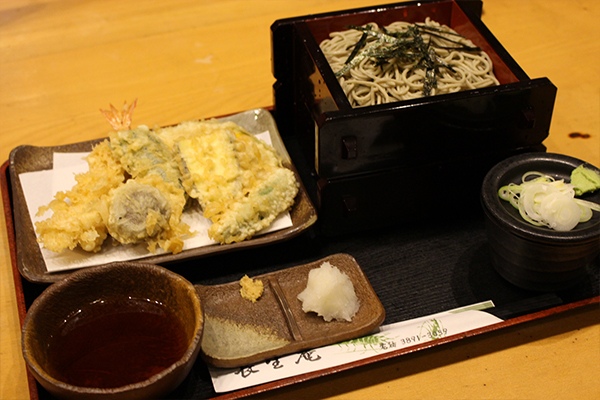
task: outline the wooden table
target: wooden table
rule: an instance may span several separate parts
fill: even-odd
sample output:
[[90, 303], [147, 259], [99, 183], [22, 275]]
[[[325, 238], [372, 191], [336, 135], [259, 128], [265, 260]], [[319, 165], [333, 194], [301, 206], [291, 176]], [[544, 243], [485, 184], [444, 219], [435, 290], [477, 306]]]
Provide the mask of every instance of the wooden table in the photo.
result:
[[[0, 161], [4, 162], [13, 148], [22, 144], [57, 145], [104, 137], [109, 128], [97, 109], [138, 98], [133, 124], [166, 125], [189, 119], [214, 116], [272, 105], [272, 78], [270, 62], [270, 24], [280, 18], [380, 4], [378, 0], [254, 0], [133, 0], [3, 0], [0, 4]], [[600, 311], [596, 308], [587, 308], [469, 339], [370, 366], [259, 395], [263, 398], [411, 399], [456, 398], [467, 399], [600, 398], [598, 370], [600, 355]], [[547, 77], [559, 88], [549, 137], [544, 143], [550, 152], [564, 153], [600, 166], [600, 40], [600, 2], [593, 0], [485, 0], [483, 21], [531, 78]], [[6, 230], [0, 228], [0, 347], [0, 399], [24, 399], [29, 397], [20, 345], [20, 331]], [[571, 133], [584, 134], [573, 139]]]

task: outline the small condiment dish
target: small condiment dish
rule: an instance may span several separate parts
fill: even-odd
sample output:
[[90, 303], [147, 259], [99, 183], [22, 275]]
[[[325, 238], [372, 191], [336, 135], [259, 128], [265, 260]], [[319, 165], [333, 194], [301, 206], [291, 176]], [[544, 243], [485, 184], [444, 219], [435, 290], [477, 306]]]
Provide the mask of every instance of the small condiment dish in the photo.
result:
[[39, 383], [54, 396], [67, 399], [130, 399], [158, 398], [175, 389], [187, 376], [199, 353], [204, 319], [200, 299], [193, 285], [182, 277], [164, 268], [150, 264], [121, 262], [77, 271], [47, 288], [32, 304], [24, 321], [22, 335], [23, 354], [30, 371]]
[[[586, 268], [600, 252], [600, 213], [594, 210], [591, 220], [579, 224], [569, 231], [556, 231], [544, 226], [536, 226], [524, 220], [517, 209], [508, 202], [499, 198], [497, 190], [510, 183], [520, 184], [524, 173], [531, 171], [536, 171], [570, 183], [570, 173], [581, 164], [600, 173], [598, 168], [578, 159], [564, 155], [547, 153], [526, 153], [508, 158], [494, 166], [487, 174], [482, 184], [481, 201], [485, 215], [486, 229], [492, 262], [499, 274], [514, 285], [525, 289], [539, 291], [558, 291], [567, 289], [577, 284], [586, 274]], [[582, 195], [582, 199], [600, 204], [600, 190]]]

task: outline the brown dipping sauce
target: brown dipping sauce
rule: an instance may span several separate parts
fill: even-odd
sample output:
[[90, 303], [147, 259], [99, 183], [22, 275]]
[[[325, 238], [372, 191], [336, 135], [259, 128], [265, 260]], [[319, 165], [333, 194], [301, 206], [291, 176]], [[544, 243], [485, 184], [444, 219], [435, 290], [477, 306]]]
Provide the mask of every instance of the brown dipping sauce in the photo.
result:
[[121, 301], [98, 301], [83, 308], [67, 319], [49, 346], [49, 361], [55, 369], [55, 377], [64, 382], [77, 386], [100, 388], [113, 388], [143, 381], [167, 368], [182, 357], [188, 346], [188, 341], [182, 324], [176, 316], [162, 304], [143, 300], [128, 299]]

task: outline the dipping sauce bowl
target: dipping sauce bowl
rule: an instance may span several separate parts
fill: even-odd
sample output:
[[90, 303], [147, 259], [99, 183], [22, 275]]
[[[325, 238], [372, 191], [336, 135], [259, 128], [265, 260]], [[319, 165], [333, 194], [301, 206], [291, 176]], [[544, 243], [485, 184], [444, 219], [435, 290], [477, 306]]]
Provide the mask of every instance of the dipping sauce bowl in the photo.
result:
[[[500, 199], [497, 190], [510, 183], [521, 184], [523, 174], [530, 171], [536, 171], [570, 183], [571, 170], [583, 165], [600, 173], [598, 168], [578, 159], [564, 155], [547, 153], [528, 153], [509, 158], [499, 163], [488, 172], [482, 184], [481, 201], [485, 215], [486, 229], [492, 262], [499, 274], [513, 284], [524, 289], [540, 291], [558, 291], [567, 289], [577, 284], [586, 274], [586, 268], [600, 253], [600, 213], [594, 210], [591, 220], [579, 224], [569, 231], [556, 231], [544, 226], [535, 226], [524, 220], [517, 209], [508, 202]], [[579, 198], [600, 204], [600, 189], [594, 192], [584, 194]]]
[[187, 376], [199, 353], [204, 321], [200, 299], [193, 285], [182, 277], [162, 267], [150, 264], [122, 262], [77, 271], [50, 286], [33, 302], [25, 318], [22, 335], [23, 354], [30, 371], [40, 384], [56, 397], [70, 399], [139, 399], [160, 397], [175, 389]]

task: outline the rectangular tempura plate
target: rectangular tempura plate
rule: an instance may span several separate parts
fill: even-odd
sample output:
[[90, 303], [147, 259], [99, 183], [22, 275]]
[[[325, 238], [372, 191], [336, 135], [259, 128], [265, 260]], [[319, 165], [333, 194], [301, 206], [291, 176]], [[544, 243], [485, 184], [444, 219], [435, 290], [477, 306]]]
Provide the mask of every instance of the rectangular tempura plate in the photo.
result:
[[[41, 283], [50, 283], [61, 279], [70, 272], [48, 273], [37, 239], [27, 206], [24, 193], [18, 174], [53, 169], [53, 152], [84, 152], [91, 151], [92, 147], [104, 139], [99, 139], [69, 145], [51, 147], [21, 146], [14, 149], [10, 155], [9, 166], [14, 212], [15, 229], [17, 240], [17, 262], [20, 273], [29, 281]], [[263, 109], [255, 109], [218, 119], [225, 121], [233, 121], [252, 134], [256, 134], [268, 131], [274, 148], [281, 157], [284, 165], [292, 170], [301, 186], [290, 213], [293, 225], [281, 230], [264, 234], [242, 242], [227, 244], [217, 244], [185, 250], [177, 254], [166, 254], [154, 255], [148, 251], [148, 256], [143, 258], [145, 262], [165, 264], [221, 253], [267, 245], [289, 239], [301, 233], [313, 224], [317, 219], [316, 211], [284, 146], [271, 113]]]

